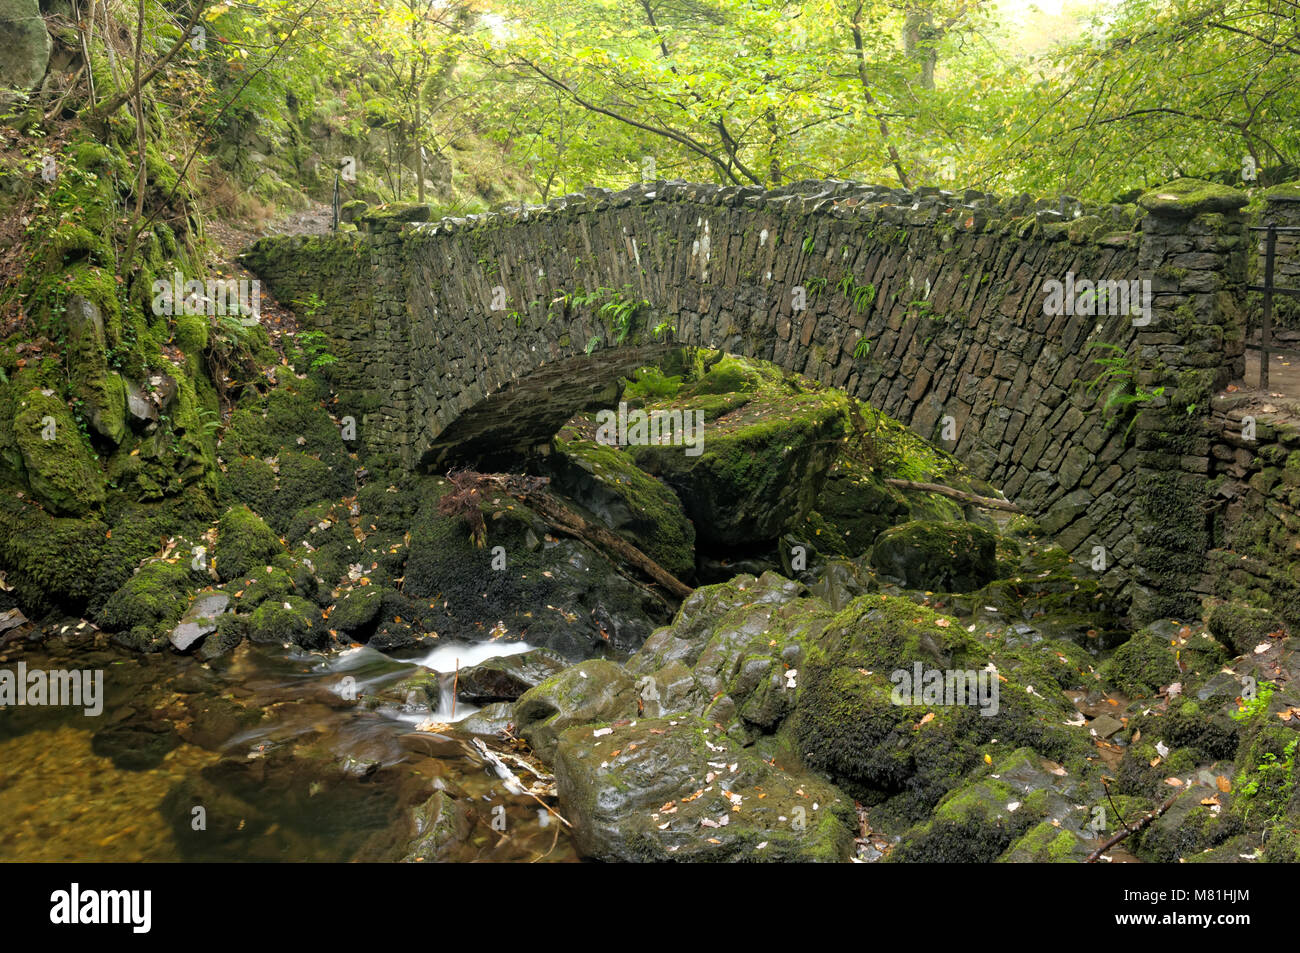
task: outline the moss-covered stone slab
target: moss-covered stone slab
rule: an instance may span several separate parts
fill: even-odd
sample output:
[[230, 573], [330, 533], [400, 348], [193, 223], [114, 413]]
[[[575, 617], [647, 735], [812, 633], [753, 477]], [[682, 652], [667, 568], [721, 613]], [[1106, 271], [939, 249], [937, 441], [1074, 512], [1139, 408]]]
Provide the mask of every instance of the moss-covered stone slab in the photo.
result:
[[1205, 213], [1218, 213], [1233, 212], [1248, 204], [1249, 199], [1243, 192], [1227, 186], [1196, 179], [1178, 179], [1143, 194], [1137, 201], [1140, 206], [1150, 212], [1167, 216], [1190, 217]]

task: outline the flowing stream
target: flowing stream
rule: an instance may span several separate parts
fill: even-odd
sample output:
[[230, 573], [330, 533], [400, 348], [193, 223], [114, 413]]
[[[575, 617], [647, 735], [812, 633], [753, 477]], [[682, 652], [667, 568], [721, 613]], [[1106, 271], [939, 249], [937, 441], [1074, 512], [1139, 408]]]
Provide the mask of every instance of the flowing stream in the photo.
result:
[[[429, 732], [431, 724], [452, 722], [452, 686], [457, 671], [495, 657], [529, 651], [527, 643], [448, 644], [413, 660], [398, 660], [366, 647], [326, 655], [248, 644], [209, 665], [168, 652], [145, 656], [117, 650], [87, 634], [71, 630], [44, 643], [14, 640], [0, 650], [0, 668], [103, 671], [103, 712], [92, 717], [71, 706], [11, 706], [0, 721], [0, 861], [332, 861], [409, 859], [417, 812], [437, 791], [457, 806], [461, 832], [439, 860], [568, 861], [576, 857], [566, 836], [528, 796], [512, 795], [466, 746], [469, 734], [450, 726]], [[406, 679], [438, 672], [439, 704], [404, 705], [391, 689]], [[454, 718], [460, 724], [479, 709], [457, 702]]]

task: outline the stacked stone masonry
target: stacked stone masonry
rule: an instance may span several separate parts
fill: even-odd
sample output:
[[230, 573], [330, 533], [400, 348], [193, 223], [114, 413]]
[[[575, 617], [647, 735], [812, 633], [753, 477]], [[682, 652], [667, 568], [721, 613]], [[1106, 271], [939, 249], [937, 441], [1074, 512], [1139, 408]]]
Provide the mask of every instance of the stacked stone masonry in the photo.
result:
[[[1086, 209], [1071, 201], [1002, 200], [979, 192], [901, 191], [852, 183], [810, 182], [773, 190], [658, 181], [616, 192], [596, 188], [549, 203], [434, 223], [420, 222], [421, 207], [388, 207], [362, 216], [363, 233], [261, 240], [243, 258], [284, 302], [317, 295], [326, 302], [307, 320], [331, 334], [345, 370], [339, 412], [355, 407], [368, 450], [395, 453], [407, 464], [444, 467], [455, 457], [536, 446], [619, 375], [651, 360], [671, 343], [711, 347], [765, 360], [858, 396], [948, 449], [1035, 517], [1075, 557], [1098, 571], [1106, 588], [1139, 600], [1146, 614], [1181, 610], [1197, 584], [1210, 537], [1201, 517], [1209, 494], [1208, 392], [1242, 362], [1241, 308], [1246, 241], [1238, 203]], [[1046, 313], [1047, 281], [1063, 281], [1152, 282], [1151, 320], [1118, 313], [1109, 301], [1083, 307], [1103, 314]], [[1114, 381], [1098, 382], [1099, 358], [1120, 354], [1140, 390], [1161, 395], [1140, 403], [1136, 419], [1102, 408]], [[600, 316], [601, 301], [643, 302], [630, 329]], [[572, 297], [600, 291], [594, 303], [575, 305]], [[1191, 526], [1167, 526], [1171, 509]]]

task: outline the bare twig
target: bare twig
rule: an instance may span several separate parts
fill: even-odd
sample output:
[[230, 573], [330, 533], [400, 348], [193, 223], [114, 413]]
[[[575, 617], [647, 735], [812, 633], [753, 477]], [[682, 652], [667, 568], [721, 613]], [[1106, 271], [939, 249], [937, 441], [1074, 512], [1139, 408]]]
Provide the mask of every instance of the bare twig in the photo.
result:
[[1179, 794], [1174, 794], [1155, 810], [1146, 815], [1135, 824], [1116, 834], [1110, 838], [1087, 857], [1085, 863], [1096, 863], [1103, 853], [1118, 844], [1132, 835], [1141, 831], [1168, 810], [1173, 805]]

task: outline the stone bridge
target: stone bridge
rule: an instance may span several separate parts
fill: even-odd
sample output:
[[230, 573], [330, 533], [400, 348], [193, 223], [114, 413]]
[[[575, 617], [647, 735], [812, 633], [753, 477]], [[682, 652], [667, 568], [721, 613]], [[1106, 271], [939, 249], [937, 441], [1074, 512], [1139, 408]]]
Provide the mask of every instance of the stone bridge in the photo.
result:
[[[1185, 613], [1205, 584], [1205, 554], [1211, 545], [1210, 394], [1241, 373], [1245, 248], [1242, 193], [1183, 180], [1148, 194], [1136, 205], [1102, 207], [922, 189], [912, 193], [845, 182], [813, 182], [772, 190], [659, 181], [616, 192], [595, 188], [550, 203], [431, 223], [423, 206], [388, 207], [363, 215], [358, 233], [261, 239], [241, 259], [283, 302], [313, 300], [301, 318], [329, 334], [340, 363], [340, 414], [353, 413], [367, 450], [396, 453], [404, 464], [445, 467], [452, 458], [483, 459], [543, 444], [573, 414], [622, 376], [676, 344], [704, 346], [762, 359], [861, 397], [952, 452], [1030, 513], [1077, 558], [1097, 568], [1107, 586], [1137, 599], [1136, 615]], [[1113, 370], [1145, 394], [1132, 428], [1104, 412], [1099, 357], [1117, 357]], [[1140, 317], [1121, 312], [1115, 297], [1134, 281], [1149, 282], [1148, 308]], [[1083, 283], [1108, 283], [1102, 295], [1088, 294]]]

